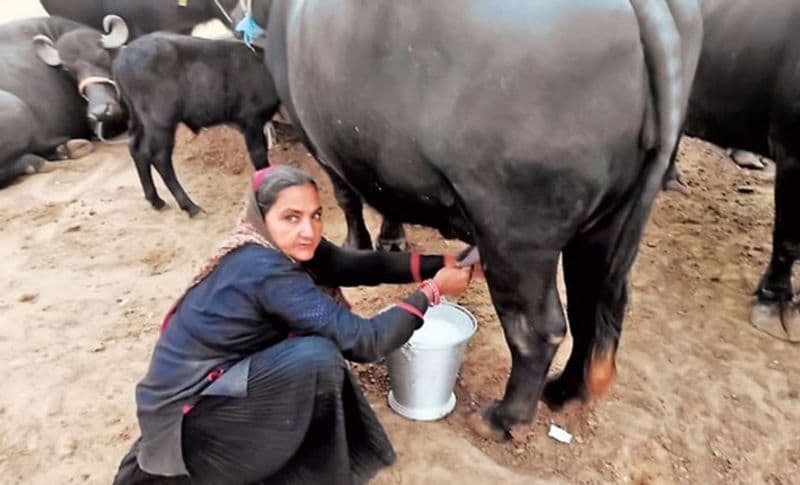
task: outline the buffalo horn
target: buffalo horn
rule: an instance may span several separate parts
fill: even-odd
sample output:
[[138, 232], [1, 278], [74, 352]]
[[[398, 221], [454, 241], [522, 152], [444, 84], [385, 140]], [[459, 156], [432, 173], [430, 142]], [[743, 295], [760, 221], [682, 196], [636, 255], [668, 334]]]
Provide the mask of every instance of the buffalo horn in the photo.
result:
[[116, 15], [106, 15], [103, 20], [103, 27], [106, 34], [101, 36], [101, 45], [107, 49], [115, 49], [123, 46], [128, 39], [129, 33], [128, 27], [123, 19]]

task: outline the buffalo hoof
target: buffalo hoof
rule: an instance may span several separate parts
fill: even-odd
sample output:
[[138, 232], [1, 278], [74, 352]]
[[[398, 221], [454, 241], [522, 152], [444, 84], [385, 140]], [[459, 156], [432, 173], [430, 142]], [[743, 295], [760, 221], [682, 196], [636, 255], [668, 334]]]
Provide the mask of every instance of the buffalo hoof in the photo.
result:
[[380, 239], [376, 242], [376, 246], [379, 251], [388, 252], [404, 252], [408, 251], [409, 246], [405, 238], [399, 238], [395, 239]]
[[206, 213], [205, 212], [201, 207], [194, 205], [190, 205], [192, 206], [183, 207], [182, 209], [187, 213], [190, 218], [195, 218], [198, 214], [202, 213]]
[[367, 237], [361, 237], [355, 236], [351, 233], [348, 233], [348, 235], [344, 242], [342, 243], [342, 247], [349, 249], [360, 250], [370, 250], [370, 251], [374, 249], [371, 240]]
[[61, 161], [70, 159], [67, 148], [66, 143], [57, 146], [54, 151], [54, 155], [53, 159]]
[[751, 323], [758, 329], [778, 339], [800, 344], [800, 310], [797, 303], [791, 302], [757, 302], [753, 306], [751, 313]]
[[166, 204], [164, 200], [160, 198], [156, 198], [154, 199], [149, 201], [151, 205], [155, 210], [160, 211], [166, 208]]
[[691, 192], [688, 186], [678, 179], [671, 179], [667, 181], [663, 185], [664, 190], [669, 191], [675, 191], [687, 196], [690, 195]]
[[540, 399], [550, 410], [556, 412], [560, 411], [567, 405], [571, 403], [583, 404], [587, 401], [586, 394], [582, 384], [575, 382], [574, 379], [567, 379], [563, 377], [557, 377], [546, 384]]
[[761, 157], [751, 152], [742, 150], [729, 149], [727, 152], [731, 159], [739, 166], [743, 168], [757, 170], [763, 170], [766, 166]]
[[26, 154], [19, 159], [17, 163], [19, 168], [21, 168], [21, 172], [27, 175], [31, 175], [37, 173], [39, 173], [45, 170], [46, 160], [36, 155], [30, 154]]
[[72, 139], [58, 147], [56, 151], [61, 156], [63, 156], [67, 159], [78, 159], [86, 156], [92, 153], [94, 147], [91, 141], [84, 139]]
[[[57, 165], [54, 163], [49, 163], [43, 160], [39, 163], [36, 163], [35, 165], [27, 167], [26, 171], [30, 168], [34, 170], [37, 173], [49, 173], [57, 170]], [[32, 173], [31, 171], [27, 173]]]
[[468, 427], [477, 435], [485, 439], [496, 442], [508, 442], [513, 438], [509, 430], [495, 424], [492, 419], [495, 410], [498, 405], [496, 402], [480, 411], [474, 412], [468, 416], [467, 421]]

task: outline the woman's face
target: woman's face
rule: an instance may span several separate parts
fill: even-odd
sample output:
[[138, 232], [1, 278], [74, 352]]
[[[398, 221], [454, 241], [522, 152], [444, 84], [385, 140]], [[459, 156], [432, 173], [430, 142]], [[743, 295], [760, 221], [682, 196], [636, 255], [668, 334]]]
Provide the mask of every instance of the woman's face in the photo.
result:
[[276, 200], [265, 216], [265, 223], [268, 231], [274, 242], [282, 252], [299, 262], [304, 262], [312, 259], [322, 237], [322, 210], [317, 189], [311, 183], [284, 188], [278, 195]]

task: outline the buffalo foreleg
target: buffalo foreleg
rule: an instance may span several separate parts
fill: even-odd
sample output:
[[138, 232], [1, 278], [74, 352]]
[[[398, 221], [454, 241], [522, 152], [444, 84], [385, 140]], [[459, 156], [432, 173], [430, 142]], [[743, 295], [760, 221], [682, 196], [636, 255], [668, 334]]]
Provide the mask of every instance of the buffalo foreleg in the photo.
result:
[[58, 145], [52, 154], [47, 158], [57, 160], [80, 159], [90, 154], [94, 150], [94, 146], [90, 140], [77, 138], [79, 139], [71, 139]]
[[689, 196], [690, 191], [684, 180], [681, 172], [674, 162], [669, 166], [663, 181], [663, 189], [669, 191], [675, 191]]
[[376, 245], [379, 250], [386, 251], [408, 251], [408, 245], [404, 228], [402, 224], [386, 218], [384, 216], [381, 227], [379, 236]]
[[163, 209], [166, 204], [159, 196], [152, 177], [151, 164], [151, 159], [152, 155], [149, 149], [149, 142], [146, 141], [144, 132], [140, 127], [135, 127], [129, 143], [129, 151], [134, 161], [139, 179], [142, 186], [145, 198], [151, 204], [154, 209], [159, 210]]
[[685, 195], [689, 195], [689, 189], [684, 180], [681, 172], [677, 164], [677, 157], [678, 149], [680, 144], [676, 143], [673, 149], [669, 166], [663, 179], [662, 186], [664, 190], [676, 191]]
[[242, 129], [246, 145], [252, 164], [257, 171], [269, 165], [267, 151], [267, 142], [264, 130], [266, 124], [251, 123]]
[[324, 164], [321, 164], [330, 178], [334, 190], [334, 194], [338, 204], [344, 213], [347, 225], [347, 236], [342, 246], [354, 249], [373, 249], [371, 239], [363, 217], [363, 203], [360, 195], [354, 191], [350, 185], [345, 181], [333, 170], [329, 168]]

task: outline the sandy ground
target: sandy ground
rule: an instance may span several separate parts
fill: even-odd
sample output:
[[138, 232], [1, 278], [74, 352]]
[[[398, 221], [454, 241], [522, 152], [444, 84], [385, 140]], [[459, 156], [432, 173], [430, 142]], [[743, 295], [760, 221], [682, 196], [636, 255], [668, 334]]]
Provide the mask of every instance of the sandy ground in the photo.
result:
[[[631, 302], [618, 356], [619, 379], [607, 400], [554, 415], [541, 406], [536, 423], [518, 431], [511, 444], [493, 444], [471, 436], [464, 423], [474, 401], [500, 396], [509, 370], [509, 354], [483, 282], [477, 282], [459, 301], [477, 316], [481, 325], [467, 352], [457, 388], [459, 403], [456, 413], [437, 423], [406, 422], [384, 404], [389, 383], [382, 363], [354, 368], [397, 447], [399, 463], [377, 476], [376, 484], [459, 483], [797, 483], [800, 472], [800, 367], [797, 347], [765, 337], [747, 324], [750, 296], [769, 255], [773, 168], [760, 172], [745, 171], [728, 162], [720, 149], [696, 140], [684, 140], [679, 162], [693, 191], [689, 197], [668, 193], [660, 196], [632, 275]], [[191, 221], [179, 210], [161, 183], [158, 189], [171, 208], [157, 213], [145, 202], [131, 161], [124, 146], [97, 146], [97, 152], [84, 159], [59, 163], [55, 171], [30, 177], [0, 192], [0, 361], [4, 372], [0, 395], [0, 484], [110, 483], [120, 459], [138, 433], [132, 390], [145, 371], [161, 317], [193, 273], [196, 266], [233, 224], [250, 172], [241, 137], [228, 128], [217, 128], [195, 136], [181, 131], [175, 157], [176, 169], [188, 193], [208, 212]], [[272, 162], [298, 164], [312, 170], [323, 184], [327, 236], [340, 242], [345, 228], [325, 178], [302, 147], [284, 143], [271, 151]], [[400, 285], [346, 291], [358, 311], [368, 315], [408, 291]], [[462, 244], [443, 240], [432, 230], [413, 227], [409, 236], [416, 249], [456, 252]], [[571, 445], [562, 445], [545, 436], [552, 422], [576, 435]], [[18, 10], [0, 10], [3, 18], [36, 14], [24, 1]], [[368, 210], [368, 224], [374, 230], [380, 220]]]

